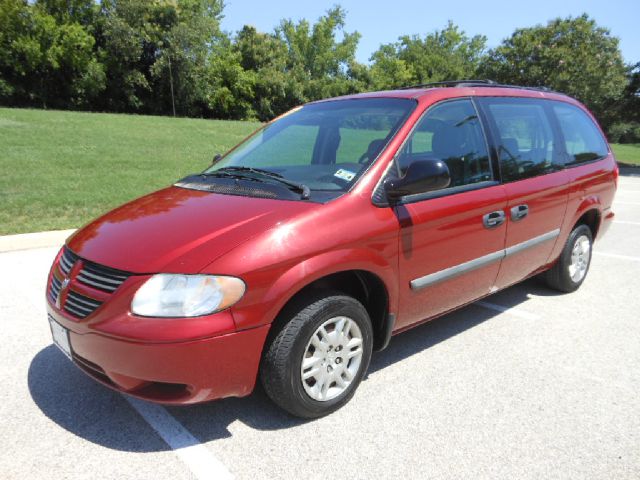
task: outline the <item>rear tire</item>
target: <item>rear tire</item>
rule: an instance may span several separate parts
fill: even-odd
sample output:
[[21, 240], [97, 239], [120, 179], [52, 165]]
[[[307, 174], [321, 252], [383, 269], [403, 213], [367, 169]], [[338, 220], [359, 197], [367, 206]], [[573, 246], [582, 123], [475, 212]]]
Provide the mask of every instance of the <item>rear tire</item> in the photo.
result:
[[578, 289], [585, 280], [591, 261], [593, 240], [591, 230], [588, 226], [581, 224], [574, 228], [567, 241], [558, 260], [551, 269], [543, 273], [542, 277], [547, 285], [551, 288], [562, 292], [569, 293]]
[[373, 329], [366, 309], [355, 299], [337, 292], [326, 292], [306, 299], [280, 325], [265, 348], [260, 371], [261, 382], [268, 396], [279, 406], [293, 415], [304, 418], [317, 418], [331, 413], [346, 404], [353, 396], [369, 365], [373, 342]]

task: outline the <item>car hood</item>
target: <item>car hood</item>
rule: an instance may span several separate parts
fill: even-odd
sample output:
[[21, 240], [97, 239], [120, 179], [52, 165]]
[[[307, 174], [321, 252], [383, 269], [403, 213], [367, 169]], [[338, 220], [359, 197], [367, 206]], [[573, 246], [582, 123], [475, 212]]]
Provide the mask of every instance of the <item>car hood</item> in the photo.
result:
[[83, 258], [109, 267], [134, 273], [197, 273], [217, 258], [253, 236], [308, 210], [318, 208], [318, 204], [301, 201], [291, 201], [219, 194], [182, 188], [174, 186], [161, 190], [128, 203], [102, 216], [76, 232], [67, 242], [70, 249]]

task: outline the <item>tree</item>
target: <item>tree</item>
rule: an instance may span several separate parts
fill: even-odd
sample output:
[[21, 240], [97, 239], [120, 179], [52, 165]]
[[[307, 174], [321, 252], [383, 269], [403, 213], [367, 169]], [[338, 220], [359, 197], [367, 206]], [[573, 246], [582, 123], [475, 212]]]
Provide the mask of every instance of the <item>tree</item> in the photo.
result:
[[220, 30], [220, 21], [223, 5], [221, 0], [179, 0], [173, 7], [172, 21], [160, 35], [162, 39], [158, 46], [160, 51], [151, 71], [154, 82], [153, 90], [164, 99], [159, 106], [161, 111], [167, 111], [170, 104], [173, 111], [183, 115], [202, 115], [207, 107], [206, 93], [207, 89], [206, 66], [209, 55], [214, 51], [220, 51], [219, 45], [228, 45], [228, 39]]
[[58, 24], [78, 23], [89, 30], [92, 28], [99, 10], [94, 0], [36, 0], [35, 4], [44, 12], [53, 17]]
[[298, 77], [292, 74], [289, 65], [288, 48], [283, 39], [274, 34], [258, 32], [253, 26], [244, 26], [228, 44], [212, 51], [209, 62], [209, 104], [213, 114], [237, 119], [256, 118], [262, 121], [267, 121], [297, 105], [306, 101], [303, 84]]
[[624, 92], [624, 99], [620, 102], [621, 108], [620, 117], [627, 121], [632, 121], [640, 123], [640, 61], [634, 65], [629, 66], [627, 76], [628, 82]]
[[284, 40], [275, 34], [257, 32], [256, 28], [246, 25], [237, 35], [234, 42], [234, 49], [239, 55], [239, 61], [242, 68], [251, 74], [250, 98], [246, 98], [252, 103], [253, 115], [264, 122], [274, 117], [305, 101], [304, 86], [297, 78], [289, 74], [288, 46]]
[[[16, 50], [17, 42], [24, 42], [23, 37], [30, 27], [30, 7], [25, 0], [5, 0], [0, 3], [0, 99], [5, 103], [12, 104], [19, 98], [27, 95], [26, 89], [20, 85], [26, 73], [25, 69], [19, 69], [18, 61], [24, 60], [24, 53]], [[35, 45], [29, 50], [36, 50]]]
[[89, 104], [104, 87], [104, 71], [96, 59], [93, 51], [94, 39], [79, 23], [71, 20], [67, 23], [61, 23], [42, 6], [38, 4], [31, 6], [26, 1], [14, 0], [4, 0], [0, 5], [0, 97], [10, 104], [65, 108]]
[[212, 51], [208, 61], [206, 95], [208, 108], [215, 118], [247, 119], [255, 118], [256, 114], [253, 107], [254, 87], [256, 80], [256, 72], [252, 70], [245, 70], [241, 64], [241, 54], [232, 47], [231, 41], [227, 40]]
[[[276, 31], [276, 36], [283, 41], [287, 49], [287, 59], [286, 72], [302, 86], [303, 99], [312, 100], [356, 92], [358, 84], [352, 81], [349, 74], [356, 64], [355, 53], [360, 36], [358, 32], [348, 33], [344, 31], [346, 11], [337, 5], [327, 11], [326, 15], [320, 17], [316, 23], [311, 26], [306, 19], [295, 23], [291, 20], [282, 20]], [[342, 32], [342, 40], [338, 41], [335, 37]]]
[[223, 6], [221, 0], [102, 0], [101, 5], [99, 30], [97, 34], [99, 56], [110, 73], [103, 101], [104, 109], [120, 111], [135, 111], [166, 114], [175, 110], [182, 115], [201, 115], [206, 108], [205, 87], [206, 60], [212, 48], [223, 37], [218, 26]]
[[371, 78], [374, 89], [385, 89], [416, 84], [449, 80], [474, 78], [482, 60], [486, 42], [486, 37], [477, 35], [470, 38], [454, 24], [450, 20], [445, 28], [428, 34], [423, 38], [417, 35], [400, 37], [398, 42], [383, 45], [372, 55]]
[[610, 142], [619, 143], [640, 143], [640, 62], [627, 67], [627, 84], [623, 92], [623, 96], [616, 106], [616, 117], [615, 122], [607, 128], [608, 137]]
[[244, 26], [229, 43], [212, 49], [208, 62], [208, 93], [209, 107], [214, 115], [229, 118], [257, 118], [263, 121], [268, 120], [300, 104], [308, 101], [363, 90], [366, 83], [366, 68], [355, 61], [355, 51], [360, 34], [343, 32], [341, 41], [336, 40], [343, 28], [345, 12], [339, 7], [332, 8], [313, 25], [304, 20], [295, 23], [291, 20], [282, 20], [274, 33], [262, 33], [250, 26]]
[[501, 82], [532, 86], [544, 86], [566, 93], [579, 99], [591, 109], [605, 127], [611, 124], [616, 114], [615, 104], [620, 100], [626, 84], [625, 67], [618, 45], [618, 39], [611, 36], [609, 30], [599, 26], [585, 14], [578, 17], [552, 20], [545, 26], [518, 29], [498, 47], [490, 51], [481, 71], [488, 77]]

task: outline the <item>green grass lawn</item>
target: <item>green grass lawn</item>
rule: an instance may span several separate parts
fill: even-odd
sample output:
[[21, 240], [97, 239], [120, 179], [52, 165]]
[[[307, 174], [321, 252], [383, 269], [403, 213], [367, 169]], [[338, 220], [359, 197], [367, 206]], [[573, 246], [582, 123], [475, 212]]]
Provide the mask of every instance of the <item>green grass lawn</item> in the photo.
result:
[[616, 158], [618, 162], [629, 165], [640, 166], [640, 144], [612, 144], [611, 146], [614, 152]]
[[[154, 190], [170, 184], [189, 173], [201, 171], [207, 167], [215, 153], [224, 152], [258, 127], [258, 123], [125, 115], [84, 113], [0, 108], [0, 235], [77, 227], [120, 204]], [[613, 149], [619, 162], [640, 166], [640, 145], [614, 145]], [[371, 139], [365, 135], [362, 139], [355, 138], [351, 150], [362, 150]], [[372, 132], [372, 138], [379, 134]]]
[[258, 123], [143, 116], [33, 110], [0, 108], [0, 235], [77, 227], [120, 204], [173, 182], [189, 173], [201, 171], [208, 167], [214, 154], [224, 152], [258, 127]]

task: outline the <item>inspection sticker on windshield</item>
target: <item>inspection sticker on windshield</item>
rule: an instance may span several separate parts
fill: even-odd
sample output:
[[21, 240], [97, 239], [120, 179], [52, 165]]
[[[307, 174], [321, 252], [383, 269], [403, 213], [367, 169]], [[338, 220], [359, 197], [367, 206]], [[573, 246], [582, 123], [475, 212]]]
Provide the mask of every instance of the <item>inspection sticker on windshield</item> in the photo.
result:
[[355, 173], [349, 171], [344, 169], [340, 169], [334, 173], [334, 177], [335, 176], [342, 179], [346, 181], [350, 181], [355, 177]]

